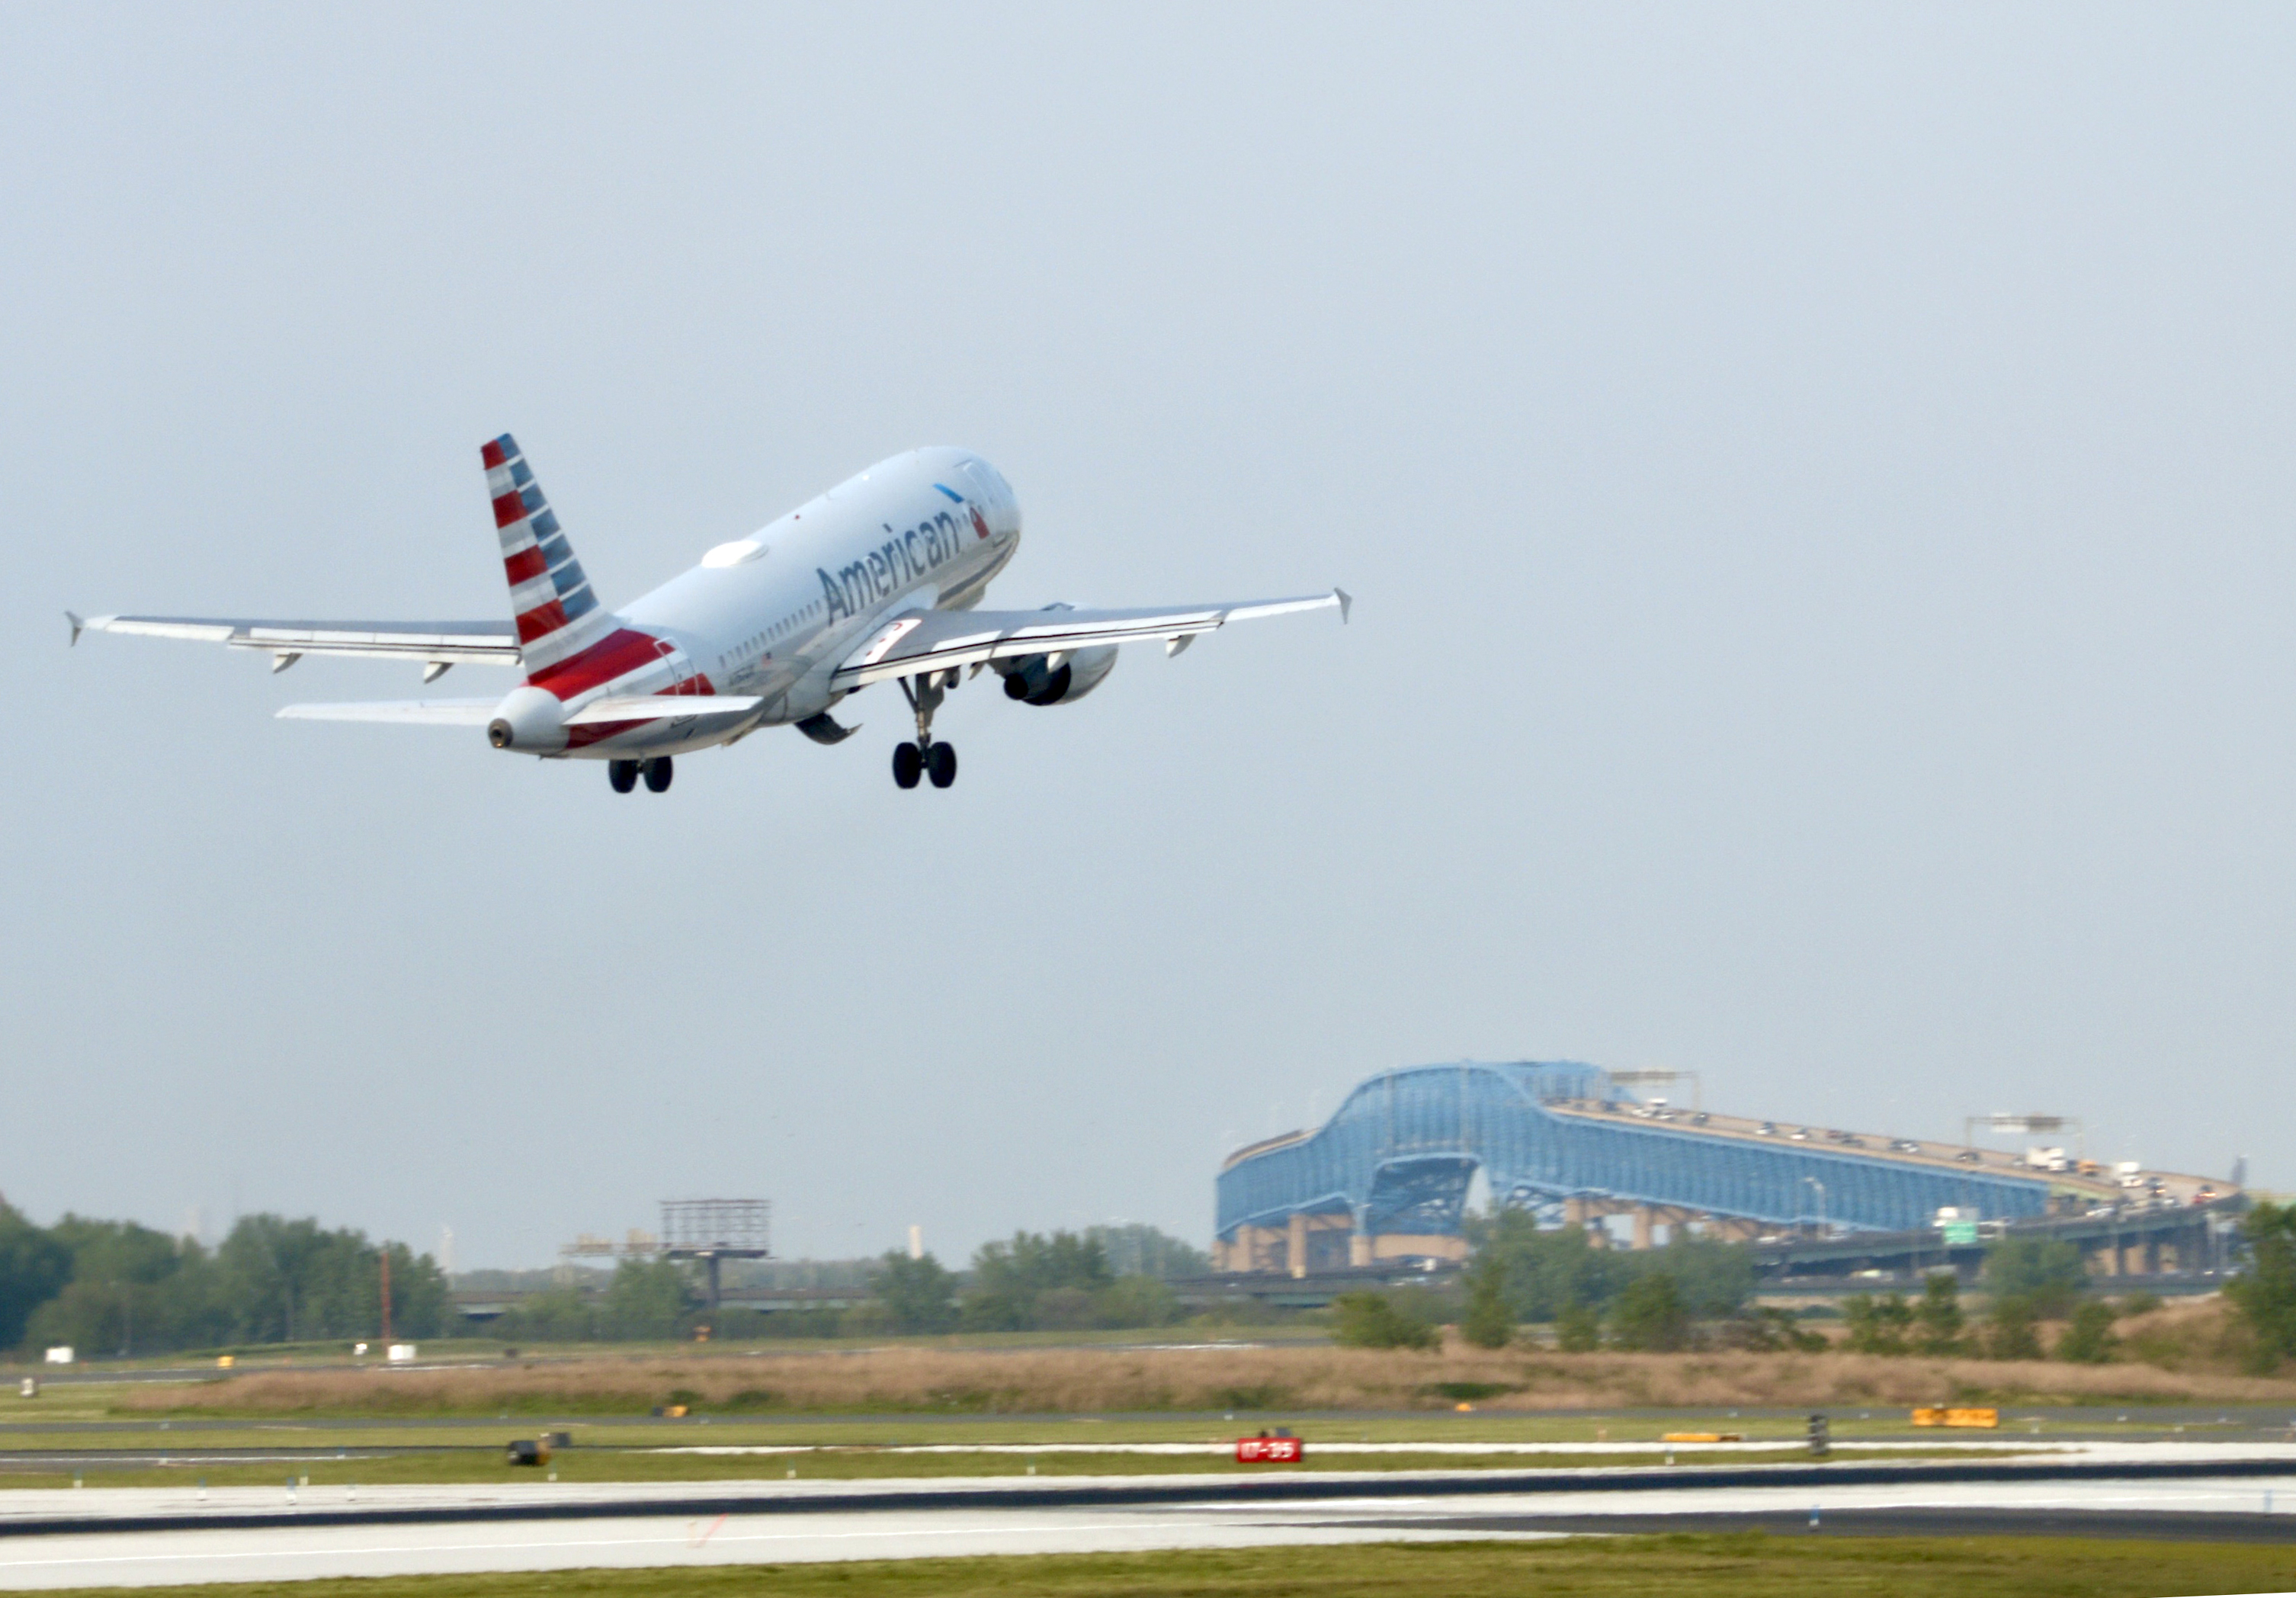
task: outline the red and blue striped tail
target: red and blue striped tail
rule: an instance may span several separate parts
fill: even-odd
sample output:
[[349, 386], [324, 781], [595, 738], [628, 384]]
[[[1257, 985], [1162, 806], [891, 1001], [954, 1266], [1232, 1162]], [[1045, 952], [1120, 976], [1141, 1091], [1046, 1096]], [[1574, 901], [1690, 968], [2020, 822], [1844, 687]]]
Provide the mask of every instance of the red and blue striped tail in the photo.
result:
[[599, 610], [585, 573], [513, 438], [506, 433], [481, 447], [523, 660], [529, 677], [593, 642], [606, 630], [611, 618]]

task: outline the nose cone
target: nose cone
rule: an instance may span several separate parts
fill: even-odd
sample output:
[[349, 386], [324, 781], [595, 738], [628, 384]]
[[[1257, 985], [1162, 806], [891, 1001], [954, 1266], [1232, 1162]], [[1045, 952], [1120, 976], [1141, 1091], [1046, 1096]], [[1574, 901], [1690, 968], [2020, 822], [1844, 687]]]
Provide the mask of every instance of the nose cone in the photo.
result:
[[1021, 529], [1021, 515], [1017, 496], [1004, 477], [986, 460], [974, 455], [966, 461], [966, 475], [972, 479], [985, 508], [993, 534], [1000, 538], [1018, 538]]

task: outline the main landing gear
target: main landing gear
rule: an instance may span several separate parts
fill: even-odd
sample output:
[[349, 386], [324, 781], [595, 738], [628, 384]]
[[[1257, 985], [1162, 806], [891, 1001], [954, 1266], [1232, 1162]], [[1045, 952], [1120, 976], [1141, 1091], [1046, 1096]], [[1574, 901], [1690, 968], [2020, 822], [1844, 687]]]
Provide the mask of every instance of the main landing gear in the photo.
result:
[[929, 776], [934, 787], [945, 789], [952, 785], [956, 775], [956, 753], [952, 745], [938, 742], [922, 746], [906, 742], [896, 746], [893, 755], [893, 774], [897, 785], [904, 789], [916, 788], [922, 776]]
[[956, 752], [952, 745], [933, 741], [931, 729], [932, 718], [946, 696], [946, 687], [956, 676], [954, 670], [914, 679], [898, 678], [899, 685], [914, 712], [918, 733], [916, 742], [901, 742], [893, 751], [892, 766], [895, 783], [903, 790], [916, 788], [922, 776], [929, 776], [933, 787], [945, 790], [955, 783], [957, 768]]
[[642, 760], [617, 759], [608, 761], [608, 775], [612, 789], [619, 794], [633, 791], [641, 774], [649, 791], [657, 793], [667, 791], [671, 785], [673, 772], [671, 757], [664, 756]]

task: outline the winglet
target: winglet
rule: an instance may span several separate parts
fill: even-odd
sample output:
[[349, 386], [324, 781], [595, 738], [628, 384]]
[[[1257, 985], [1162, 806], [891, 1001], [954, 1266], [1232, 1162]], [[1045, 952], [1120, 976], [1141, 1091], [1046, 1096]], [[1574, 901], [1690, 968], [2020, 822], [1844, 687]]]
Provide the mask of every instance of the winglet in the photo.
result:
[[70, 627], [70, 646], [76, 646], [77, 642], [86, 625], [82, 618], [68, 610], [64, 612]]
[[1344, 590], [1335, 586], [1332, 592], [1338, 602], [1342, 613], [1342, 625], [1348, 624], [1353, 597]]

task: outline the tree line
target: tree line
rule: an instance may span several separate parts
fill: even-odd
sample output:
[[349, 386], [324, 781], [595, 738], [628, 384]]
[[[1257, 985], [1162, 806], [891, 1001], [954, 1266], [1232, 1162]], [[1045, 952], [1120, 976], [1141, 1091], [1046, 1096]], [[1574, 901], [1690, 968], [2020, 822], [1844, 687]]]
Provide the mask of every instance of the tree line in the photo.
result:
[[1334, 1340], [1353, 1346], [1433, 1348], [1439, 1340], [1436, 1317], [1455, 1318], [1464, 1339], [1480, 1347], [1505, 1348], [1526, 1323], [1553, 1324], [1561, 1348], [1574, 1353], [1604, 1347], [1665, 1352], [1710, 1340], [1705, 1328], [1729, 1323], [1731, 1341], [1760, 1348], [1799, 1335], [1783, 1316], [1742, 1315], [1755, 1282], [1751, 1250], [1677, 1229], [1662, 1249], [1633, 1250], [1600, 1248], [1584, 1227], [1541, 1228], [1528, 1211], [1508, 1209], [1493, 1216], [1467, 1217], [1470, 1259], [1463, 1278], [1464, 1299], [1424, 1293], [1345, 1294], [1334, 1301]]
[[315, 1219], [262, 1214], [242, 1217], [214, 1249], [133, 1223], [67, 1216], [50, 1227], [36, 1226], [13, 1208], [0, 1203], [0, 1348], [70, 1346], [83, 1354], [120, 1356], [238, 1345], [378, 1338], [381, 1333], [382, 1261], [389, 1256], [393, 1333], [408, 1337], [438, 1336], [452, 1320], [447, 1285], [435, 1261], [399, 1242], [375, 1242], [356, 1229], [326, 1230]]
[[[2103, 1364], [2119, 1353], [2113, 1325], [2123, 1307], [2138, 1312], [2150, 1307], [2149, 1296], [2122, 1307], [2087, 1294], [2088, 1282], [2079, 1249], [2068, 1241], [2005, 1237], [1988, 1247], [1981, 1274], [1990, 1303], [1982, 1320], [1966, 1315], [1960, 1303], [1960, 1280], [1950, 1271], [1929, 1274], [1919, 1296], [1910, 1301], [1901, 1293], [1853, 1295], [1843, 1302], [1846, 1350], [1886, 1356], [1976, 1357], [2008, 1360], [2056, 1357], [2077, 1363]], [[2044, 1347], [2042, 1324], [2067, 1322], [2050, 1347]]]
[[576, 1283], [557, 1285], [528, 1297], [495, 1319], [487, 1329], [488, 1335], [509, 1341], [572, 1342], [669, 1340], [691, 1334], [702, 1301], [689, 1270], [675, 1261], [627, 1259], [620, 1260], [603, 1292], [593, 1295]]
[[[432, 1339], [465, 1330], [433, 1258], [357, 1231], [265, 1213], [241, 1217], [216, 1247], [129, 1222], [67, 1216], [44, 1228], [0, 1201], [0, 1349], [71, 1345], [82, 1356], [120, 1356], [275, 1343], [379, 1339], [382, 1330], [382, 1258], [389, 1257], [393, 1335]], [[872, 1335], [918, 1332], [1155, 1326], [1180, 1319], [1179, 1303], [1164, 1279], [1208, 1272], [1204, 1252], [1152, 1226], [1130, 1225], [1031, 1233], [983, 1245], [964, 1274], [947, 1271], [930, 1254], [914, 1261], [897, 1250], [866, 1265], [865, 1301], [846, 1310], [762, 1312], [728, 1307], [708, 1311], [693, 1268], [668, 1260], [622, 1260], [600, 1291], [565, 1283], [527, 1297], [488, 1327], [488, 1335], [515, 1342], [660, 1340], [693, 1336], [704, 1324], [721, 1337]]]
[[[1036, 1233], [1024, 1231], [980, 1247], [963, 1277], [946, 1269], [930, 1252], [914, 1260], [897, 1250], [885, 1254], [873, 1283], [874, 1314], [865, 1319], [882, 1331], [921, 1333], [962, 1330], [1009, 1331], [1151, 1327], [1174, 1323], [1182, 1318], [1182, 1307], [1164, 1276], [1201, 1274], [1209, 1265], [1201, 1252], [1150, 1227]], [[1119, 1274], [1111, 1260], [1111, 1243], [1153, 1268]]]
[[[1678, 1233], [1660, 1250], [1624, 1251], [1598, 1248], [1584, 1228], [1540, 1229], [1529, 1213], [1513, 1210], [1468, 1221], [1471, 1252], [1459, 1296], [1406, 1292], [1348, 1294], [1334, 1301], [1336, 1340], [1355, 1346], [1431, 1348], [1439, 1345], [1441, 1324], [1456, 1323], [1464, 1341], [1493, 1349], [1509, 1345], [1526, 1323], [1550, 1324], [1562, 1351], [1623, 1350], [1662, 1351], [1715, 1347], [1816, 1352], [1833, 1348], [1871, 1356], [2062, 1360], [2100, 1364], [2128, 1355], [2115, 1324], [2158, 1304], [2148, 1293], [2112, 1302], [2093, 1293], [2079, 1250], [2067, 1240], [2007, 1236], [1988, 1246], [1980, 1278], [1988, 1303], [1981, 1317], [1964, 1309], [1960, 1279], [1951, 1271], [1927, 1274], [1917, 1295], [1857, 1293], [1842, 1300], [1838, 1342], [1781, 1309], [1749, 1307], [1754, 1281], [1751, 1250]], [[2226, 1285], [2248, 1362], [2260, 1372], [2296, 1358], [2296, 1204], [2255, 1203], [2243, 1219], [2247, 1266]]]
[[488, 1333], [510, 1342], [652, 1340], [694, 1335], [706, 1325], [714, 1340], [922, 1334], [955, 1332], [1150, 1327], [1175, 1323], [1185, 1313], [1166, 1278], [1202, 1274], [1210, 1266], [1204, 1252], [1152, 1226], [1129, 1225], [1035, 1233], [1024, 1230], [979, 1248], [964, 1271], [951, 1271], [929, 1251], [915, 1258], [895, 1250], [871, 1262], [861, 1302], [841, 1308], [758, 1310], [735, 1306], [707, 1309], [690, 1271], [671, 1262], [624, 1260], [599, 1292], [568, 1284], [530, 1296], [494, 1321]]
[[2259, 1371], [2268, 1371], [2296, 1356], [2296, 1204], [2255, 1203], [2243, 1221], [2248, 1250], [2248, 1268], [2227, 1287], [2226, 1292], [2241, 1313], [2252, 1340], [2248, 1363]]
[[[213, 1249], [134, 1223], [69, 1216], [45, 1228], [0, 1202], [0, 1348], [70, 1344], [86, 1355], [134, 1355], [271, 1343], [373, 1339], [381, 1333], [381, 1263], [389, 1256], [394, 1333], [421, 1339], [462, 1329], [437, 1262], [400, 1243], [268, 1213], [242, 1217]], [[693, 1272], [668, 1260], [624, 1260], [599, 1291], [570, 1285], [531, 1296], [493, 1323], [489, 1334], [511, 1341], [660, 1340], [687, 1336], [707, 1323], [719, 1338], [1151, 1327], [1177, 1323], [1185, 1313], [1166, 1278], [1205, 1274], [1204, 1254], [1151, 1226], [1018, 1233], [980, 1248], [962, 1272], [895, 1250], [872, 1263], [861, 1303], [828, 1311], [705, 1310]], [[1599, 1249], [1584, 1228], [1540, 1229], [1528, 1212], [1469, 1218], [1470, 1260], [1459, 1291], [1348, 1294], [1334, 1302], [1333, 1332], [1343, 1344], [1432, 1347], [1448, 1323], [1471, 1344], [1504, 1348], [1528, 1324], [1550, 1325], [1561, 1348], [1666, 1351], [1701, 1347], [1816, 1350], [1837, 1343], [1781, 1310], [1752, 1308], [1752, 1250], [1680, 1232], [1656, 1250]], [[2109, 1360], [2124, 1356], [2115, 1324], [2143, 1302], [2110, 1303], [2090, 1292], [2078, 1250], [2063, 1241], [2010, 1237], [1987, 1250], [1982, 1316], [1964, 1308], [1961, 1284], [1949, 1272], [1926, 1277], [1918, 1293], [1855, 1294], [1841, 1303], [1840, 1348], [1866, 1355]], [[2262, 1371], [2296, 1358], [2296, 1205], [2254, 1204], [2244, 1221], [2248, 1266], [2227, 1287], [2251, 1363]]]

